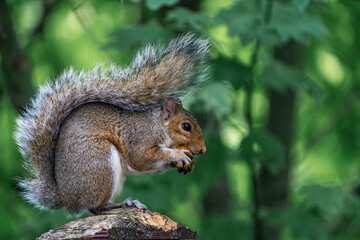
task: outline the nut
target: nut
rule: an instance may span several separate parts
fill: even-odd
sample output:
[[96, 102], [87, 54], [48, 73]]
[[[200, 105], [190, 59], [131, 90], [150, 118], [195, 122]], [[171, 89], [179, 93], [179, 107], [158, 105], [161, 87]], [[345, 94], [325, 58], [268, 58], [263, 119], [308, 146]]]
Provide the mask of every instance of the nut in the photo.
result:
[[190, 149], [191, 148], [189, 148], [185, 146], [180, 146], [176, 148], [178, 149], [187, 150], [190, 154], [192, 156], [188, 156], [192, 158], [193, 158], [192, 155], [193, 155]]

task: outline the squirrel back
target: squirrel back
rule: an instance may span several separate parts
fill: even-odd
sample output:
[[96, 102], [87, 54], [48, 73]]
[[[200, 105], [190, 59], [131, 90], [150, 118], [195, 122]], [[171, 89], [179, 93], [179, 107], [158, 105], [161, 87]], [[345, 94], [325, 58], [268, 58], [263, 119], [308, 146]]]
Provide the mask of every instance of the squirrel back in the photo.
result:
[[187, 34], [172, 41], [166, 46], [149, 45], [139, 52], [128, 68], [121, 68], [117, 66], [112, 66], [108, 68], [97, 67], [90, 72], [76, 72], [72, 68], [64, 73], [53, 83], [49, 83], [41, 87], [39, 93], [31, 102], [27, 109], [17, 120], [17, 129], [15, 133], [15, 138], [23, 156], [28, 162], [29, 169], [35, 178], [21, 181], [21, 186], [25, 189], [24, 198], [40, 207], [56, 209], [62, 207], [61, 201], [57, 195], [54, 171], [54, 157], [56, 143], [61, 125], [66, 117], [76, 108], [87, 103], [100, 102], [114, 105], [124, 110], [137, 111], [145, 111], [161, 105], [168, 97], [179, 97], [185, 95], [201, 82], [206, 79], [208, 71], [205, 59], [209, 49], [209, 40], [196, 38], [193, 34]]

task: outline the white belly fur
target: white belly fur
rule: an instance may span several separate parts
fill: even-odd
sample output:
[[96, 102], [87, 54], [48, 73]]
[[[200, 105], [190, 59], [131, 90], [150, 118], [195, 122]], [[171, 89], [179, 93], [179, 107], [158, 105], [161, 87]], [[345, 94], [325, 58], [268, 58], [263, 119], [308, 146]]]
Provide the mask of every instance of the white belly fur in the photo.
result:
[[118, 151], [115, 146], [111, 144], [111, 150], [109, 159], [112, 169], [113, 184], [111, 196], [109, 200], [111, 202], [115, 200], [116, 196], [117, 196], [121, 193], [125, 179], [124, 171], [123, 170], [120, 161], [120, 157], [121, 157]]

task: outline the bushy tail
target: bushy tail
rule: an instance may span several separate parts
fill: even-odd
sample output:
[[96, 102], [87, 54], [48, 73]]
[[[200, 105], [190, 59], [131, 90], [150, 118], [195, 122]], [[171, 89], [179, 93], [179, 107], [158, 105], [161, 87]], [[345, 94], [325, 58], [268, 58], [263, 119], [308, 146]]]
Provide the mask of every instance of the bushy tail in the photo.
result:
[[106, 102], [130, 110], [143, 111], [160, 104], [168, 97], [179, 97], [189, 92], [200, 82], [206, 79], [208, 71], [205, 63], [210, 41], [197, 38], [190, 33], [172, 41], [166, 46], [160, 46], [150, 45], [138, 53], [129, 67], [124, 69], [114, 65], [109, 68], [97, 67], [90, 72], [75, 72], [72, 68], [64, 73], [52, 84], [48, 84], [40, 88], [40, 93], [34, 98], [24, 114], [17, 119], [17, 129], [15, 136], [17, 142], [24, 157], [30, 163], [35, 179], [22, 181], [22, 185], [25, 189], [25, 198], [39, 206], [50, 208], [61, 208], [61, 203], [56, 192], [56, 184], [54, 178], [54, 149], [60, 125], [74, 108], [89, 102]]

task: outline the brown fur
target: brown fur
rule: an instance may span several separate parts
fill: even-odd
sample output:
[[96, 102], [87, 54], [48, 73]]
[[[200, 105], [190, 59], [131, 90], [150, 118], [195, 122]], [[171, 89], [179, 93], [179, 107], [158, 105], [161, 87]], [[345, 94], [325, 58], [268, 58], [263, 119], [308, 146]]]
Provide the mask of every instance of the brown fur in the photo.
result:
[[[171, 142], [168, 148], [175, 148], [182, 145], [188, 146], [193, 153], [205, 153], [206, 147], [203, 135], [195, 119], [185, 110], [181, 106], [176, 105], [176, 111], [170, 122], [165, 127], [162, 118], [162, 111], [161, 107], [145, 112], [136, 112], [126, 111], [112, 105], [101, 103], [91, 103], [82, 106], [73, 111], [61, 126], [58, 140], [55, 149], [55, 177], [57, 184], [57, 188], [62, 204], [71, 212], [78, 212], [82, 210], [102, 207], [108, 202], [112, 189], [112, 171], [109, 160], [111, 143], [115, 146], [126, 163], [121, 163], [122, 166], [129, 166], [133, 169], [140, 172], [155, 169], [155, 162], [168, 160], [170, 156], [169, 152], [160, 151], [160, 145], [165, 142], [165, 134], [171, 136]], [[179, 128], [179, 124], [185, 120], [191, 122], [194, 130], [186, 136]]]

